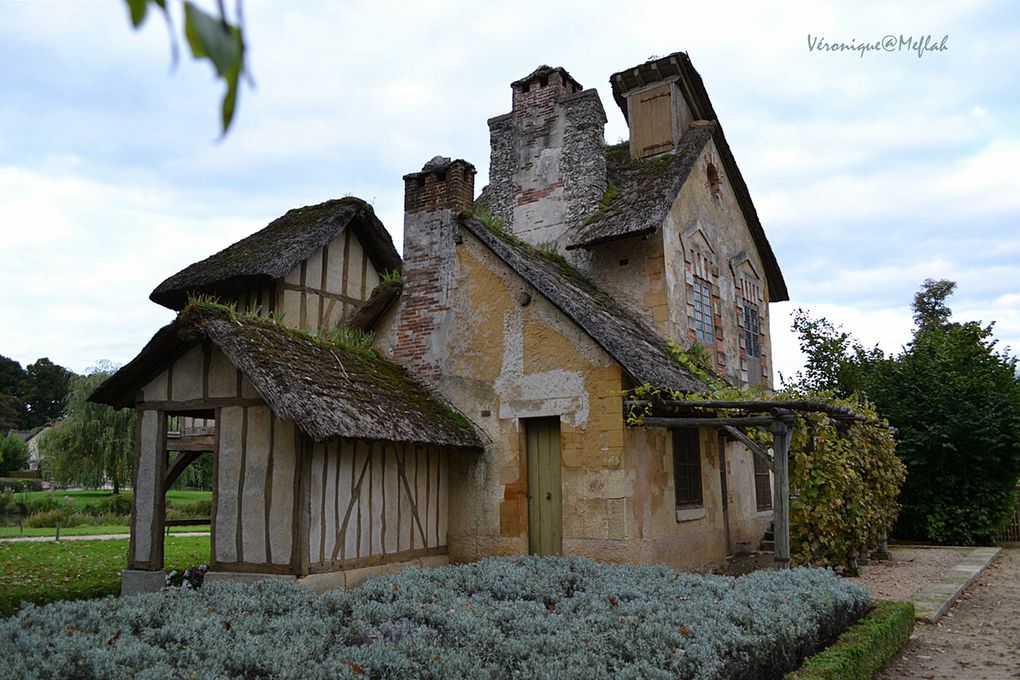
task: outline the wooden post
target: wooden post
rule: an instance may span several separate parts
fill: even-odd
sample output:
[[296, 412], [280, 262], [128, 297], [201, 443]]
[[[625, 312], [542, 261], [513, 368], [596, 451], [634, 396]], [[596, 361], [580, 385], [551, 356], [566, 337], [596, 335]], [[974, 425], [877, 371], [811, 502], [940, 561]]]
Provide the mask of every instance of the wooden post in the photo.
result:
[[59, 541], [60, 539], [60, 523], [58, 520], [55, 524], [55, 541]]
[[788, 459], [788, 452], [790, 441], [790, 425], [783, 421], [777, 420], [772, 423], [773, 442], [774, 498], [775, 563], [778, 569], [788, 569], [790, 562], [789, 492]]

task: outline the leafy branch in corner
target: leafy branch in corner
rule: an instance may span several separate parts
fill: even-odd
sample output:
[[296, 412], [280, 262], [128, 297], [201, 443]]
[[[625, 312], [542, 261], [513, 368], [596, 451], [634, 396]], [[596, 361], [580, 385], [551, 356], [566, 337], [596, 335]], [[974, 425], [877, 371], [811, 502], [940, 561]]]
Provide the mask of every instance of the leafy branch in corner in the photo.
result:
[[[245, 46], [243, 32], [242, 0], [236, 0], [236, 21], [231, 24], [222, 0], [217, 0], [218, 16], [207, 12], [188, 0], [184, 0], [182, 4], [184, 13], [184, 36], [194, 59], [208, 59], [215, 69], [217, 77], [224, 81], [226, 88], [221, 104], [221, 117], [222, 131], [225, 136], [233, 120], [236, 109], [239, 82], [242, 75], [248, 75], [245, 68]], [[164, 15], [170, 34], [173, 65], [177, 64], [178, 52], [172, 19], [166, 0], [125, 0], [133, 27], [137, 29], [145, 21], [150, 5], [157, 7]]]

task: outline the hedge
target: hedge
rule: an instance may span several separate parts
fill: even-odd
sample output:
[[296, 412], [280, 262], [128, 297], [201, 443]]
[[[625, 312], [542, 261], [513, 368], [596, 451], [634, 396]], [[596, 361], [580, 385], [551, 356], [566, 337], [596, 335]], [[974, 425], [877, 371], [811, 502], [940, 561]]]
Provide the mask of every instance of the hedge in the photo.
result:
[[909, 639], [914, 628], [915, 614], [913, 604], [909, 602], [880, 602], [860, 621], [845, 631], [833, 645], [811, 658], [798, 670], [786, 676], [786, 680], [869, 680], [900, 652]]

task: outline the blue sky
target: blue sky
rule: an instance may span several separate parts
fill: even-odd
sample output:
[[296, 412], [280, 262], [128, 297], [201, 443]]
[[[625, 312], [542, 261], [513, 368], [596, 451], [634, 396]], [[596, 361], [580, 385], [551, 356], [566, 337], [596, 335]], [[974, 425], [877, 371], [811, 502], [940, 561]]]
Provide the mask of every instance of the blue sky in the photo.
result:
[[[146, 299], [162, 279], [267, 224], [290, 208], [353, 193], [371, 202], [400, 247], [403, 176], [437, 154], [465, 158], [479, 167], [478, 189], [488, 171], [488, 118], [510, 110], [510, 83], [543, 63], [567, 68], [585, 87], [597, 87], [608, 113], [607, 142], [626, 138], [626, 126], [607, 85], [610, 73], [677, 50], [687, 50], [705, 82], [787, 280], [792, 302], [772, 306], [772, 331], [777, 371], [790, 376], [802, 365], [788, 317], [797, 305], [837, 322], [869, 344], [895, 351], [909, 339], [911, 297], [925, 277], [954, 279], [960, 284], [950, 303], [958, 320], [994, 321], [1001, 345], [1020, 346], [1020, 6], [1008, 0], [901, 2], [760, 2], [756, 3], [604, 2], [244, 2], [254, 88], [243, 86], [235, 127], [220, 140], [216, 108], [222, 91], [206, 63], [194, 63], [185, 52], [171, 73], [168, 31], [158, 15], [133, 32], [122, 1], [13, 2], [0, 0], [0, 345], [0, 353], [27, 364], [43, 356], [79, 372], [101, 360], [126, 363], [173, 314]], [[834, 42], [873, 42], [889, 35], [947, 37], [943, 53], [810, 51], [808, 36]]]

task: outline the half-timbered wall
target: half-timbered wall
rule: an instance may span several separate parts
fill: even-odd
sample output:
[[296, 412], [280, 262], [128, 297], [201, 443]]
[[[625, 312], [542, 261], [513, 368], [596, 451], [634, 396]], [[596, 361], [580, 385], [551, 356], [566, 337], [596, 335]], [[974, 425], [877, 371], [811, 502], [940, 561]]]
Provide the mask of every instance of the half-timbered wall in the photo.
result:
[[344, 439], [315, 443], [311, 447], [309, 477], [307, 541], [310, 571], [314, 573], [400, 561], [431, 554], [444, 553], [447, 547], [448, 475], [447, 452], [437, 448]]
[[295, 328], [333, 328], [348, 314], [369, 297], [371, 292], [380, 281], [380, 276], [353, 230], [346, 229], [342, 234], [296, 266], [277, 286], [273, 308], [277, 315], [282, 314], [284, 323]]
[[[292, 564], [298, 563], [293, 537], [297, 524], [294, 501], [297, 491], [297, 455], [299, 439], [293, 423], [275, 418], [252, 384], [229, 361], [222, 352], [208, 344], [198, 344], [178, 359], [141, 389], [137, 406], [139, 411], [130, 566], [137, 569], [162, 569], [162, 535], [164, 515], [164, 480], [175, 459], [168, 451], [175, 451], [179, 440], [167, 438], [167, 416], [182, 414], [178, 421], [183, 436], [185, 427], [213, 427], [210, 448], [214, 456], [214, 490], [212, 522], [212, 567], [224, 570], [289, 572]], [[196, 412], [215, 414], [213, 421], [195, 416]]]

